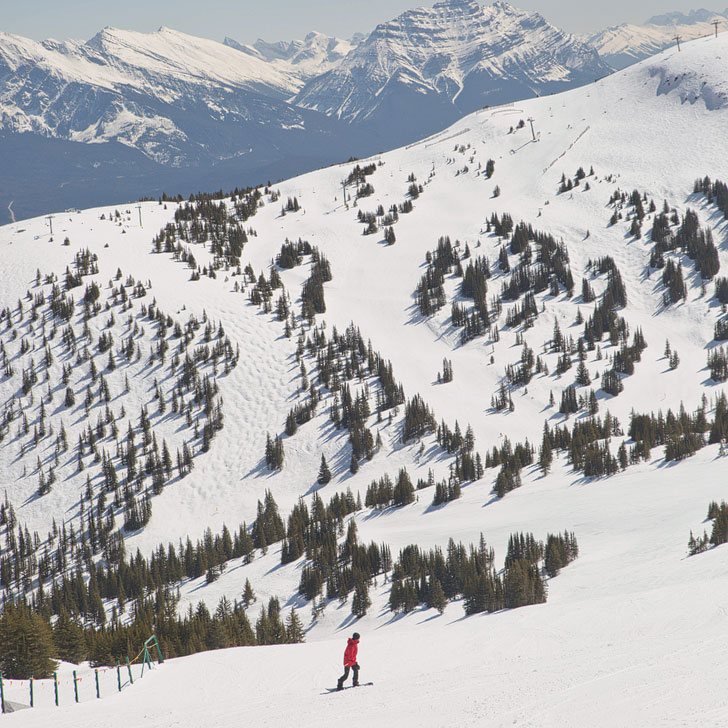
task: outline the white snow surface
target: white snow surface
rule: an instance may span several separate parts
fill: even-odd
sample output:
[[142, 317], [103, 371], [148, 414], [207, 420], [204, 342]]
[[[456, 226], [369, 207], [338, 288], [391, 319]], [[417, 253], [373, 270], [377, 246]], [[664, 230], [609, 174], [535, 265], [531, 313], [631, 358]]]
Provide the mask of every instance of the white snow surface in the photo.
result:
[[[418, 502], [399, 510], [356, 514], [361, 541], [389, 542], [394, 557], [405, 544], [445, 545], [450, 535], [467, 543], [483, 533], [502, 564], [509, 533], [575, 531], [581, 556], [550, 583], [547, 604], [465, 618], [460, 604], [450, 604], [442, 617], [424, 609], [399, 618], [386, 610], [387, 584], [378, 583], [368, 616], [355, 622], [347, 605], [330, 604], [315, 624], [297, 591], [301, 562], [280, 566], [278, 546], [246, 566], [235, 560], [211, 586], [201, 580], [183, 584], [181, 610], [203, 598], [213, 608], [221, 595], [238, 599], [248, 577], [261, 601], [277, 593], [285, 610], [295, 605], [309, 628], [304, 645], [233, 649], [171, 660], [120, 694], [56, 709], [49, 705], [4, 717], [8, 726], [195, 726], [382, 725], [413, 726], [724, 726], [728, 720], [726, 644], [726, 546], [688, 559], [686, 545], [690, 530], [702, 534], [708, 502], [726, 497], [724, 461], [711, 445], [683, 464], [667, 466], [656, 448], [652, 460], [607, 479], [585, 480], [560, 459], [546, 478], [536, 468], [523, 472], [523, 486], [499, 501], [491, 493], [495, 471], [463, 489], [462, 499], [433, 510], [430, 491], [420, 491]], [[514, 392], [515, 412], [493, 415], [488, 406], [506, 367], [521, 357], [513, 331], [504, 330], [497, 344], [484, 337], [460, 347], [446, 308], [430, 321], [420, 319], [412, 298], [427, 252], [446, 234], [495, 261], [499, 243], [484, 232], [488, 216], [506, 211], [567, 242], [577, 283], [589, 259], [611, 254], [623, 275], [630, 301], [623, 314], [633, 331], [640, 326], [649, 345], [620, 397], [600, 399], [600, 416], [608, 408], [626, 428], [630, 412], [698, 407], [703, 393], [711, 400], [720, 390], [704, 363], [720, 308], [684, 261], [690, 293], [685, 303], [664, 310], [659, 274], [645, 275], [651, 244], [630, 237], [625, 220], [610, 228], [608, 200], [617, 187], [629, 193], [635, 188], [682, 210], [690, 205], [713, 230], [723, 266], [728, 265], [725, 220], [692, 192], [695, 177], [728, 178], [725, 147], [728, 35], [690, 42], [581, 89], [470, 115], [439, 135], [375, 159], [383, 163], [370, 179], [377, 193], [359, 203], [365, 211], [403, 201], [410, 172], [425, 186], [413, 212], [396, 223], [397, 244], [385, 247], [377, 236], [362, 236], [355, 209], [344, 210], [340, 186], [352, 163], [312, 173], [277, 185], [283, 200], [295, 194], [303, 210], [280, 217], [280, 204], [266, 204], [249, 223], [257, 230], [242, 254], [257, 272], [267, 267], [286, 237], [307, 239], [330, 259], [334, 280], [326, 284], [327, 328], [355, 323], [392, 365], [408, 396], [419, 392], [446, 423], [472, 424], [480, 453], [508, 438], [539, 443], [543, 422], [564, 420], [547, 400], [573, 381], [573, 369], [557, 380], [554, 355], [545, 355], [551, 373]], [[270, 488], [285, 515], [299, 497], [312, 491], [323, 451], [335, 478], [320, 491], [324, 499], [348, 487], [362, 494], [371, 480], [406, 464], [413, 478], [425, 477], [429, 466], [442, 478], [449, 463], [426, 438], [426, 454], [418, 463], [417, 442], [402, 448], [394, 427], [383, 428], [384, 450], [351, 477], [345, 435], [331, 430], [324, 412], [285, 441], [286, 467], [274, 476], [259, 468], [267, 431], [281, 433], [286, 414], [299, 395], [294, 341], [283, 337], [282, 326], [232, 291], [233, 277], [188, 283], [189, 270], [151, 251], [151, 237], [173, 215], [173, 205], [142, 204], [144, 227], [125, 213], [122, 227], [98, 219], [108, 208], [56, 216], [52, 244], [43, 218], [0, 227], [3, 273], [0, 306], [13, 306], [33, 285], [36, 269], [62, 271], [82, 245], [99, 254], [99, 282], [105, 284], [117, 269], [153, 284], [150, 293], [165, 311], [181, 317], [206, 310], [241, 348], [241, 365], [220, 383], [225, 402], [225, 428], [186, 479], [169, 484], [153, 502], [153, 517], [144, 531], [127, 539], [127, 548], [148, 553], [158, 544], [255, 519], [256, 501]], [[37, 479], [22, 477], [22, 461], [7, 446], [0, 451], [0, 485], [31, 530], [47, 531], [52, 518], [78, 521], [78, 482], [56, 486], [47, 497], [32, 499]], [[523, 337], [539, 354], [557, 318], [565, 334], [577, 337], [582, 328], [573, 325], [578, 301], [538, 294], [540, 316]], [[338, 677], [346, 637], [355, 629], [361, 633], [362, 678], [375, 686], [322, 696]], [[579, 166], [596, 170], [590, 190], [556, 195], [561, 174], [573, 175]], [[281, 273], [292, 298], [308, 274], [306, 266]], [[452, 359], [455, 379], [445, 386], [434, 383], [444, 357]], [[680, 355], [680, 367], [670, 372], [663, 351], [666, 338]], [[533, 117], [539, 141], [532, 143], [528, 127], [509, 134], [510, 126]], [[494, 177], [486, 182], [476, 168], [491, 158], [497, 162]], [[587, 363], [591, 374], [606, 368], [590, 351]], [[134, 389], [137, 406], [149, 394]]]

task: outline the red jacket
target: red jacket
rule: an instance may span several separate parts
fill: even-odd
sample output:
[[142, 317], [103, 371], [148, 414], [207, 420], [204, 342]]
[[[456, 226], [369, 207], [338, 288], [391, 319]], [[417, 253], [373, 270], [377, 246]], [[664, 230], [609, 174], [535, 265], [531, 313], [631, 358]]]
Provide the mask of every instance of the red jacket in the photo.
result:
[[345, 650], [343, 663], [345, 667], [356, 665], [357, 661], [358, 641], [351, 638], [349, 638], [347, 644], [346, 650]]

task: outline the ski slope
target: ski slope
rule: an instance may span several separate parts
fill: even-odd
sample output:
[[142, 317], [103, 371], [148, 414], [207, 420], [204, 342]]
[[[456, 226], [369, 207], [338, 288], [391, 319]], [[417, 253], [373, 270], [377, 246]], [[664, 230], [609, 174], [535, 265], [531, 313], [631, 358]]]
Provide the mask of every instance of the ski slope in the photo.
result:
[[[295, 605], [309, 628], [305, 645], [231, 649], [171, 661], [122, 694], [77, 706], [40, 708], [4, 717], [8, 725], [180, 726], [286, 725], [519, 726], [723, 726], [728, 718], [725, 659], [725, 546], [688, 559], [687, 536], [702, 533], [709, 501], [726, 498], [725, 462], [711, 445], [680, 465], [665, 465], [658, 447], [651, 460], [609, 478], [585, 480], [560, 458], [545, 478], [536, 467], [523, 473], [523, 486], [499, 500], [491, 493], [496, 470], [464, 488], [461, 500], [432, 509], [430, 489], [404, 509], [356, 513], [360, 540], [390, 543], [394, 556], [404, 545], [444, 546], [451, 535], [467, 544], [483, 533], [501, 565], [510, 533], [575, 531], [581, 556], [550, 583], [547, 604], [465, 618], [460, 604], [450, 604], [443, 615], [422, 609], [398, 618], [386, 609], [388, 583], [372, 589], [373, 607], [357, 622], [348, 604], [331, 603], [315, 623], [297, 589], [302, 561], [280, 566], [279, 544], [247, 565], [235, 560], [210, 586], [202, 579], [182, 584], [180, 610], [203, 599], [213, 609], [221, 595], [238, 599], [248, 577], [261, 601], [278, 594], [284, 611]], [[691, 206], [713, 230], [725, 276], [728, 254], [725, 219], [692, 192], [696, 177], [728, 178], [723, 136], [728, 120], [728, 35], [687, 43], [581, 89], [473, 114], [436, 136], [374, 159], [381, 164], [369, 179], [377, 192], [346, 210], [340, 188], [353, 163], [332, 167], [275, 185], [282, 198], [261, 208], [249, 223], [257, 232], [243, 250], [243, 264], [265, 272], [286, 238], [308, 240], [329, 258], [334, 279], [325, 285], [327, 312], [317, 319], [341, 330], [352, 321], [392, 365], [409, 398], [418, 391], [446, 423], [471, 424], [482, 454], [508, 437], [538, 444], [544, 421], [564, 422], [548, 398], [573, 382], [573, 368], [557, 379], [554, 354], [544, 354], [551, 372], [514, 391], [514, 412], [493, 413], [489, 404], [507, 365], [521, 358], [515, 331], [503, 329], [498, 343], [485, 336], [461, 346], [447, 307], [424, 321], [412, 297], [426, 257], [443, 234], [496, 262], [499, 242], [484, 232], [490, 214], [506, 212], [566, 241], [576, 284], [575, 297], [538, 295], [540, 317], [522, 334], [538, 354], [558, 321], [564, 334], [577, 337], [576, 310], [588, 317], [593, 305], [580, 303], [580, 280], [590, 259], [610, 254], [620, 268], [629, 296], [623, 315], [633, 332], [640, 326], [649, 345], [617, 399], [600, 392], [600, 416], [608, 409], [627, 428], [630, 411], [697, 409], [704, 393], [710, 403], [722, 388], [711, 380], [705, 361], [721, 307], [686, 263], [687, 300], [664, 309], [659, 273], [647, 274], [651, 243], [631, 237], [625, 219], [610, 227], [609, 197], [617, 190], [646, 192], [660, 211], [663, 199], [682, 212]], [[266, 432], [280, 433], [291, 405], [302, 400], [293, 339], [284, 337], [282, 324], [234, 291], [232, 275], [189, 282], [189, 269], [151, 250], [151, 238], [173, 215], [174, 204], [142, 203], [140, 228], [135, 206], [121, 205], [121, 225], [99, 216], [110, 208], [56, 215], [52, 243], [43, 217], [0, 228], [4, 280], [0, 305], [13, 307], [34, 282], [36, 269], [62, 271], [80, 246], [99, 253], [99, 282], [105, 284], [118, 270], [153, 284], [149, 294], [173, 315], [207, 312], [241, 348], [240, 365], [220, 384], [226, 411], [225, 427], [188, 477], [171, 483], [155, 499], [150, 525], [127, 539], [127, 550], [148, 553], [158, 544], [255, 519], [256, 502], [270, 488], [283, 513], [313, 491], [322, 452], [335, 477], [319, 491], [324, 499], [349, 487], [363, 496], [370, 481], [406, 465], [414, 481], [432, 468], [441, 479], [451, 463], [428, 436], [422, 457], [417, 442], [401, 445], [397, 422], [382, 425], [383, 449], [354, 476], [348, 470], [350, 452], [344, 432], [333, 430], [324, 411], [287, 440], [284, 471], [272, 475], [261, 465]], [[44, 534], [54, 517], [78, 523], [78, 492], [61, 487], [35, 500], [36, 478], [25, 478], [15, 447], [0, 449], [0, 484], [23, 522]], [[355, 212], [403, 202], [411, 172], [424, 187], [412, 213], [399, 217], [394, 246], [384, 246], [381, 235], [364, 236]], [[374, 680], [373, 688], [322, 696], [339, 674], [345, 636], [359, 630], [362, 680]], [[571, 177], [580, 166], [596, 171], [589, 188], [556, 194], [563, 173]], [[280, 272], [293, 301], [309, 273], [307, 265]], [[454, 382], [436, 384], [443, 357], [453, 360]], [[681, 363], [671, 372], [663, 352], [667, 338]], [[281, 203], [296, 195], [302, 210], [281, 216]], [[150, 397], [148, 390], [134, 388], [131, 412]], [[590, 351], [586, 364], [593, 375], [607, 366]], [[532, 117], [538, 141], [531, 141], [529, 124], [511, 133], [510, 128]], [[480, 174], [488, 158], [496, 161], [492, 180]], [[497, 275], [489, 282], [491, 295], [501, 288]]]

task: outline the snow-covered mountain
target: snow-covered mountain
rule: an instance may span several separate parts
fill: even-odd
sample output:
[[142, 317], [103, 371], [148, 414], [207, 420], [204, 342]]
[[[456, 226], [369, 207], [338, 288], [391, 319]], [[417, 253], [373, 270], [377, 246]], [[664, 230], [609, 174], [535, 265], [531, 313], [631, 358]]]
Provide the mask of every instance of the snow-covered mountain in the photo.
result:
[[[53, 208], [73, 206], [90, 197], [96, 204], [114, 198], [126, 199], [175, 191], [195, 191], [217, 179], [231, 186], [288, 175], [375, 149], [374, 142], [348, 125], [286, 102], [304, 83], [299, 68], [306, 68], [306, 53], [317, 46], [315, 37], [291, 62], [271, 62], [220, 43], [164, 28], [150, 34], [106, 28], [86, 43], [45, 41], [41, 43], [0, 33], [0, 154], [9, 161], [17, 157], [44, 165], [44, 174], [32, 184], [39, 184]], [[3, 209], [12, 199], [17, 217], [39, 212], [29, 197], [30, 176], [21, 171], [4, 175], [0, 187]]]
[[[0, 293], [0, 487], [6, 522], [0, 525], [0, 575], [12, 596], [32, 593], [41, 570], [46, 594], [65, 563], [68, 572], [118, 560], [97, 539], [123, 531], [127, 554], [158, 555], [159, 570], [168, 548], [262, 518], [262, 501], [274, 498], [284, 518], [316, 497], [351, 504], [327, 550], [343, 571], [352, 563], [353, 543], [389, 545], [394, 561], [404, 547], [440, 548], [450, 562], [493, 548], [498, 576], [513, 533], [575, 533], [580, 556], [548, 581], [547, 602], [468, 615], [461, 592], [439, 612], [425, 603], [433, 572], [418, 575], [412, 609], [389, 610], [391, 593], [403, 574], [386, 569], [368, 580], [371, 604], [360, 619], [336, 569], [307, 596], [300, 589], [311, 553], [283, 559], [301, 534], [291, 518], [286, 541], [268, 540], [250, 555], [228, 558], [224, 568], [170, 583], [181, 615], [205, 601], [208, 620], [221, 599], [238, 600], [248, 579], [259, 600], [246, 608], [252, 622], [274, 594], [286, 612], [298, 608], [308, 644], [244, 648], [176, 660], [118, 695], [95, 699], [92, 672], [84, 672], [79, 707], [66, 679], [61, 708], [53, 707], [53, 684], [36, 681], [36, 709], [4, 718], [10, 726], [136, 725], [225, 727], [232, 725], [417, 725], [579, 727], [724, 724], [726, 666], [718, 633], [728, 597], [725, 544], [687, 557], [690, 534], [727, 539], [725, 461], [728, 269], [728, 157], [715, 151], [728, 122], [728, 34], [686, 43], [580, 89], [473, 113], [427, 139], [388, 153], [306, 174], [236, 198], [108, 206], [0, 227], [4, 277]], [[335, 696], [320, 695], [339, 675], [344, 636], [359, 630], [362, 677], [375, 685]], [[365, 504], [373, 482], [407, 483], [420, 486], [406, 505]], [[461, 474], [469, 434], [487, 466], [478, 478]], [[110, 614], [126, 601], [124, 620], [136, 610], [126, 595], [108, 596], [101, 608]], [[27, 703], [28, 683], [6, 683], [6, 699]], [[167, 473], [162, 454], [167, 445], [181, 456]], [[435, 502], [443, 484], [461, 488], [451, 500]], [[285, 453], [281, 469], [268, 467], [278, 445]], [[417, 393], [435, 416], [421, 421]], [[539, 461], [551, 438], [553, 463]], [[23, 545], [16, 572], [7, 563]], [[151, 602], [163, 596], [142, 581]], [[332, 479], [320, 478], [324, 456]]]
[[622, 68], [655, 54], [675, 43], [675, 37], [679, 36], [684, 41], [715, 33], [714, 19], [721, 21], [719, 32], [728, 28], [728, 10], [721, 12], [698, 9], [688, 13], [674, 12], [652, 17], [642, 25], [626, 24], [610, 27], [584, 37], [584, 41], [596, 48], [602, 59], [614, 68]]
[[539, 13], [522, 11], [504, 2], [483, 6], [476, 0], [441, 0], [431, 8], [423, 7], [408, 11], [391, 21], [380, 25], [338, 65], [326, 74], [309, 82], [296, 96], [295, 103], [343, 119], [368, 125], [409, 142], [413, 133], [427, 134], [480, 107], [548, 93], [595, 80], [609, 71], [592, 48], [551, 25]]
[[[107, 28], [87, 42], [34, 41], [0, 32], [0, 152], [12, 173], [0, 176], [0, 220], [11, 220], [8, 203], [17, 219], [42, 211], [31, 201], [40, 195], [55, 209], [178, 192], [189, 193], [220, 184], [231, 187], [280, 178], [345, 159], [395, 147], [432, 132], [478, 107], [570, 87], [603, 75], [607, 69], [591, 48], [547, 24], [540, 16], [500, 3], [483, 8], [474, 0], [447, 0], [430, 9], [415, 9], [379, 27], [365, 39], [346, 41], [312, 32], [300, 41], [244, 45], [228, 38], [223, 44], [164, 28], [150, 34]], [[20, 173], [20, 160], [43, 169], [42, 176]]]
[[344, 40], [312, 31], [302, 40], [269, 42], [259, 39], [252, 45], [242, 44], [229, 37], [225, 37], [224, 44], [285, 69], [290, 73], [304, 80], [323, 74], [339, 63], [358, 43]]

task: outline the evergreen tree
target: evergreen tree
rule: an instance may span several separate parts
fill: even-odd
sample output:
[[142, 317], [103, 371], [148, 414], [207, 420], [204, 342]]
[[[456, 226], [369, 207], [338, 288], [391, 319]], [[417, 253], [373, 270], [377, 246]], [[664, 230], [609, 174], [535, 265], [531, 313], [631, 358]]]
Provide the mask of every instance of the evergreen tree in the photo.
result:
[[50, 626], [44, 618], [37, 614], [30, 613], [27, 609], [6, 603], [0, 621], [0, 671], [4, 677], [14, 679], [27, 679], [31, 677], [42, 679], [51, 677], [56, 668], [57, 663], [51, 658], [55, 650]]
[[359, 580], [356, 585], [352, 602], [352, 606], [351, 610], [352, 614], [358, 618], [365, 616], [369, 607], [371, 606], [371, 601], [369, 597], [367, 584], [364, 580]]
[[324, 455], [322, 454], [321, 462], [319, 471], [317, 481], [319, 485], [325, 485], [330, 482], [332, 476], [327, 464], [326, 460]]
[[296, 612], [295, 608], [291, 608], [290, 612], [286, 619], [286, 642], [291, 643], [301, 643], [305, 641], [304, 629], [301, 621]]
[[245, 607], [248, 608], [256, 601], [256, 596], [251, 584], [248, 578], [246, 578], [243, 594], [243, 602]]
[[53, 628], [53, 640], [55, 647], [55, 654], [60, 660], [77, 664], [86, 659], [87, 653], [87, 647], [83, 629], [79, 623], [70, 617], [65, 608], [61, 608], [61, 612]]
[[429, 582], [426, 605], [430, 608], [436, 609], [442, 615], [447, 605], [447, 600], [441, 584], [438, 578], [432, 575]]
[[544, 422], [544, 430], [539, 459], [539, 466], [545, 476], [550, 470], [553, 460], [553, 453], [547, 424]]

